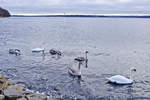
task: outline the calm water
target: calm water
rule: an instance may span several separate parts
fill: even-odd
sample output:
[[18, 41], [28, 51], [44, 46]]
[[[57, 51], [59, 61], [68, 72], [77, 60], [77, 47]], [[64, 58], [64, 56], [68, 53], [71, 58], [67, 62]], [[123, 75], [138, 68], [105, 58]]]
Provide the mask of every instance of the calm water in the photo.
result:
[[[77, 98], [83, 100], [150, 100], [150, 19], [138, 18], [76, 18], [34, 17], [12, 17], [10, 18], [0, 18], [0, 73], [9, 79], [17, 80], [16, 81], [17, 84], [23, 85], [28, 88], [35, 91], [43, 92], [48, 95], [55, 97], [60, 97], [68, 99], [68, 100]], [[77, 80], [74, 80], [68, 75], [67, 70], [68, 66], [72, 66], [77, 67], [77, 63], [72, 60], [78, 56], [84, 56], [84, 51], [89, 50], [88, 60], [89, 58], [88, 68], [82, 67], [83, 81], [79, 83]], [[114, 75], [119, 74], [128, 77], [130, 67], [134, 67], [138, 70], [134, 75], [135, 84], [130, 85], [120, 86], [116, 86], [111, 84], [107, 84], [107, 80], [104, 78]], [[63, 51], [63, 56], [58, 59], [58, 58], [49, 54], [48, 51], [53, 48]], [[44, 58], [41, 53], [34, 54], [30, 50], [37, 47], [42, 47], [46, 49], [46, 54]], [[10, 55], [8, 52], [9, 48], [19, 48], [22, 52], [21, 56]], [[55, 88], [61, 89], [57, 92]]]

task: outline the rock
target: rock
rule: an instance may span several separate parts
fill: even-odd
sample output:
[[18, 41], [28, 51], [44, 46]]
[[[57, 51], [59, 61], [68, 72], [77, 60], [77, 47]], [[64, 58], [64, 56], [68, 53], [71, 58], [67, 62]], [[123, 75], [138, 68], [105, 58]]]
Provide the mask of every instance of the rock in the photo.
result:
[[18, 86], [12, 85], [7, 88], [13, 88], [20, 91], [25, 91], [25, 88]]
[[22, 97], [23, 96], [25, 91], [24, 92], [25, 89], [21, 87], [12, 85], [8, 87], [6, 87], [8, 88], [4, 90], [4, 95], [6, 96], [7, 100], [15, 100]]
[[[8, 82], [4, 77], [0, 75], [0, 92], [1, 90], [0, 96], [0, 100], [64, 100], [60, 98], [48, 98], [47, 95], [38, 93], [33, 93], [33, 91], [26, 89], [25, 88], [20, 86], [14, 85], [16, 83], [14, 81], [14, 84], [12, 82]], [[56, 88], [58, 87], [54, 88], [55, 91], [60, 91], [60, 88]], [[47, 80], [47, 77], [43, 77], [43, 80]]]
[[0, 100], [5, 100], [5, 96], [0, 94]]
[[47, 100], [47, 96], [45, 95], [35, 93], [33, 94], [26, 95], [27, 99], [30, 100]]
[[5, 80], [7, 80], [1, 75], [0, 74], [0, 79]]
[[60, 91], [62, 89], [55, 87], [54, 90], [56, 91]]
[[3, 94], [4, 89], [5, 89], [12, 84], [8, 82], [4, 77], [0, 75], [0, 94]]
[[29, 100], [27, 98], [23, 97], [21, 98], [15, 99], [18, 100]]
[[0, 17], [10, 17], [11, 16], [9, 12], [7, 10], [0, 7]]
[[3, 84], [1, 90], [5, 91], [3, 90], [6, 89], [8, 86], [13, 85], [7, 81], [3, 82]]
[[50, 98], [46, 100], [63, 100], [65, 99], [57, 98], [53, 99], [55, 98]]

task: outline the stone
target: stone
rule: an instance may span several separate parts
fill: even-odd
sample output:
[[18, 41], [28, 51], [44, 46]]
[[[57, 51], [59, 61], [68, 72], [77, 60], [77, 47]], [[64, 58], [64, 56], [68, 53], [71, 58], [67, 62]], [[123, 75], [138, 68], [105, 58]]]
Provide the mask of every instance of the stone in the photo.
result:
[[5, 100], [5, 96], [0, 94], [0, 100]]
[[0, 74], [0, 79], [5, 80], [7, 80], [1, 75]]
[[65, 99], [57, 98], [50, 98], [48, 99], [46, 100], [63, 100]]
[[0, 94], [3, 94], [4, 89], [5, 89], [10, 85], [12, 84], [8, 82], [5, 78], [0, 75]]
[[7, 88], [13, 88], [20, 91], [25, 91], [25, 88], [19, 86], [13, 85], [12, 85]]
[[7, 87], [11, 85], [12, 84], [7, 81], [6, 80], [3, 84], [1, 89], [3, 90], [7, 88]]
[[30, 91], [25, 91], [24, 94], [27, 95], [34, 94]]
[[12, 85], [8, 87], [4, 90], [4, 95], [5, 95], [7, 100], [15, 100], [22, 97], [23, 96], [25, 91], [24, 92], [24, 88], [18, 86]]
[[62, 89], [55, 87], [54, 90], [56, 91], [60, 91]]
[[10, 17], [11, 16], [9, 12], [7, 10], [0, 7], [0, 17]]
[[45, 95], [34, 93], [32, 94], [26, 95], [27, 99], [30, 100], [47, 100], [47, 96]]
[[15, 100], [29, 100], [27, 98], [23, 97], [19, 98]]

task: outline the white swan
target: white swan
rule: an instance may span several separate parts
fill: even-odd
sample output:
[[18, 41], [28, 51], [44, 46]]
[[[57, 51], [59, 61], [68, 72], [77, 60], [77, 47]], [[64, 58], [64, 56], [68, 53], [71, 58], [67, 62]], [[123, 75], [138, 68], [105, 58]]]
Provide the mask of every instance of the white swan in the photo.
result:
[[43, 52], [43, 54], [45, 49], [43, 48], [35, 48], [31, 50], [33, 51], [31, 52]]
[[130, 71], [130, 78], [126, 78], [126, 77], [120, 75], [116, 75], [109, 78], [106, 78], [108, 81], [109, 82], [122, 85], [131, 84], [133, 83], [132, 76], [132, 72], [136, 72], [136, 69], [135, 68], [131, 68]]
[[70, 67], [68, 68], [68, 72], [71, 76], [76, 77], [78, 77], [79, 80], [81, 77], [81, 65], [85, 60], [86, 66], [85, 67], [87, 68], [88, 59], [87, 56], [88, 51], [85, 52], [85, 57], [78, 57], [73, 60], [75, 60], [79, 62], [78, 69], [76, 71], [74, 68]]

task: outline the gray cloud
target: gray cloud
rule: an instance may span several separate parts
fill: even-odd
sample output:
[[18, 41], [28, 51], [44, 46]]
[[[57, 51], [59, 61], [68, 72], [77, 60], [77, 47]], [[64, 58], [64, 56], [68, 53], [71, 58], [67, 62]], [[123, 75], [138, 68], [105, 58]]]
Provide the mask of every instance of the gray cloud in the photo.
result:
[[[0, 0], [0, 3], [4, 4], [2, 5], [6, 5], [10, 6], [8, 5], [23, 6], [31, 6], [29, 5], [35, 6], [40, 5], [44, 6], [59, 5], [75, 5], [80, 4], [84, 5], [88, 4], [105, 5], [110, 5], [118, 3], [132, 2], [132, 0], [73, 0], [75, 1], [71, 0]], [[137, 1], [139, 0], [134, 0]]]
[[29, 9], [33, 9], [34, 8], [36, 10], [43, 9], [52, 10], [57, 9], [61, 11], [63, 10], [63, 11], [67, 10], [68, 11], [73, 11], [75, 10], [79, 12], [82, 11], [100, 11], [104, 10], [109, 11], [131, 11], [148, 11], [149, 8], [150, 10], [149, 4], [150, 6], [150, 0], [0, 0], [0, 6], [5, 7], [9, 9], [13, 12], [13, 11], [17, 11], [19, 9], [23, 9], [25, 11]]

